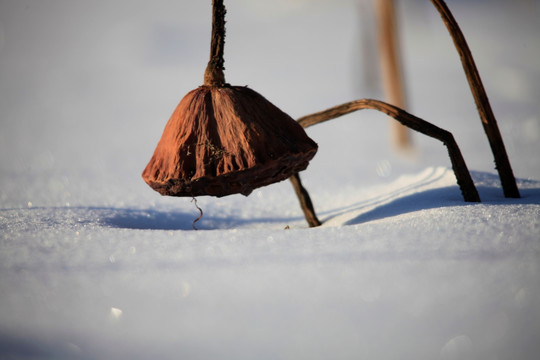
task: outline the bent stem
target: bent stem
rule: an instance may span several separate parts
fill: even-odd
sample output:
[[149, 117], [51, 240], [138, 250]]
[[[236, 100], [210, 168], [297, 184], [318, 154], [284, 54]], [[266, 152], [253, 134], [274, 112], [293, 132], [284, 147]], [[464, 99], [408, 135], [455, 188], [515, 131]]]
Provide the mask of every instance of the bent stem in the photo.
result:
[[510, 198], [520, 198], [520, 194], [516, 182], [507, 154], [502, 137], [477, 68], [468, 45], [462, 32], [449, 9], [443, 0], [431, 0], [431, 1], [440, 14], [452, 38], [461, 60], [464, 69], [486, 134], [493, 154], [505, 197]]
[[[336, 106], [326, 110], [302, 117], [297, 120], [299, 124], [305, 128], [360, 110], [369, 109], [380, 111], [393, 118], [402, 124], [416, 131], [439, 140], [447, 147], [455, 176], [463, 197], [466, 202], [480, 202], [480, 198], [460, 150], [452, 134], [449, 132], [413, 115], [397, 107], [378, 100], [368, 99], [362, 99]], [[315, 216], [315, 212], [307, 191], [299, 192], [298, 188], [303, 189], [299, 176], [291, 180], [296, 191], [303, 211], [310, 226], [319, 226], [310, 219]]]

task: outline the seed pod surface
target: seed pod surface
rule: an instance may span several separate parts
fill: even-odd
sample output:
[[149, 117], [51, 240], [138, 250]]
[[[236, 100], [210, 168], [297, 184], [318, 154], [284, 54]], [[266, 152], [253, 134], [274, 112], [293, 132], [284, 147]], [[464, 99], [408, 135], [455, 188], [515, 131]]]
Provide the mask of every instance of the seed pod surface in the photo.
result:
[[210, 195], [219, 197], [237, 193], [247, 195], [257, 188], [287, 179], [294, 173], [304, 170], [317, 151], [317, 144], [309, 138], [302, 127], [293, 119], [256, 92], [246, 87], [228, 86], [220, 87], [202, 86], [188, 93], [180, 102], [165, 127], [164, 131], [152, 157], [142, 174], [143, 179], [155, 190], [163, 195], [176, 196], [195, 196]]

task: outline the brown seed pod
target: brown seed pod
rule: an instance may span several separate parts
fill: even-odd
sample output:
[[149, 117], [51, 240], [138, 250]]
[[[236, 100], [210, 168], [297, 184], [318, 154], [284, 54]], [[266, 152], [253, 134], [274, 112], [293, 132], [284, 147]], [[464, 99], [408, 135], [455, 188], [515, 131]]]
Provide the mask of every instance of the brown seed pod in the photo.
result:
[[237, 193], [248, 195], [253, 189], [287, 179], [293, 174], [305, 169], [317, 150], [317, 144], [309, 138], [301, 126], [294, 120], [256, 92], [246, 87], [226, 85], [223, 73], [224, 18], [225, 10], [222, 0], [213, 0], [213, 22], [211, 52], [210, 60], [204, 76], [204, 85], [190, 92], [182, 99], [165, 127], [163, 134], [150, 161], [142, 174], [143, 179], [155, 190], [163, 195], [178, 196], [193, 196], [210, 195], [219, 197]]
[[163, 195], [180, 196], [197, 196], [204, 195], [223, 196], [236, 193], [249, 194], [253, 189], [286, 179], [296, 172], [305, 169], [317, 150], [317, 145], [306, 134], [302, 127], [294, 120], [256, 92], [246, 87], [231, 86], [217, 87], [202, 86], [190, 92], [182, 99], [166, 126], [152, 158], [142, 174], [144, 180], [155, 190]]

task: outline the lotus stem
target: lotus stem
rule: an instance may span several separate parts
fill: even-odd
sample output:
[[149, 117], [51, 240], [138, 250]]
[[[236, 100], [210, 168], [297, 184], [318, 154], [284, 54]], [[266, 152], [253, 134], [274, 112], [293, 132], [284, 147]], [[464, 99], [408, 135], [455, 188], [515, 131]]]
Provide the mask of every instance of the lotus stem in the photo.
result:
[[303, 186], [298, 173], [294, 173], [290, 178], [290, 180], [295, 190], [297, 196], [299, 200], [307, 222], [310, 227], [316, 227], [322, 224], [317, 217], [310, 197], [307, 191]]
[[462, 32], [451, 12], [443, 0], [431, 0], [431, 1], [440, 14], [452, 38], [459, 55], [480, 116], [481, 121], [492, 151], [503, 189], [505, 197], [510, 198], [520, 198], [520, 194], [516, 182], [499, 128], [477, 68], [470, 50]]
[[[305, 128], [360, 110], [367, 109], [372, 109], [382, 112], [398, 121], [402, 124], [425, 135], [432, 137], [441, 141], [447, 148], [457, 182], [465, 202], [480, 202], [480, 198], [469, 171], [459, 148], [452, 134], [445, 130], [440, 128], [397, 107], [378, 100], [368, 99], [361, 99], [336, 106], [323, 111], [302, 117], [297, 120], [300, 125]], [[300, 204], [307, 220], [310, 226], [319, 226], [313, 220], [313, 218], [318, 220], [307, 190], [303, 189], [299, 176], [292, 176], [291, 180], [299, 198]]]
[[225, 33], [225, 17], [226, 11], [223, 0], [212, 0], [212, 27], [211, 40], [210, 57], [204, 76], [204, 85], [206, 86], [221, 87], [225, 85], [224, 68], [224, 55]]
[[[406, 108], [405, 90], [404, 89], [402, 65], [399, 42], [394, 0], [376, 0], [375, 5], [378, 27], [378, 44], [380, 57], [381, 73], [383, 81], [385, 97], [387, 102], [392, 104], [401, 108]], [[407, 128], [399, 123], [393, 121], [390, 125], [391, 143], [398, 149], [407, 149], [412, 147], [412, 143], [410, 133]]]

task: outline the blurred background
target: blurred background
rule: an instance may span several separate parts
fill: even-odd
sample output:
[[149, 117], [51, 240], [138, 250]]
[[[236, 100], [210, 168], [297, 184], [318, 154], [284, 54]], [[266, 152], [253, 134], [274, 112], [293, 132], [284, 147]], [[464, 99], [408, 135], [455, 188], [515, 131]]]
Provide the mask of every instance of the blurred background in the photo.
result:
[[[130, 205], [156, 196], [139, 178], [172, 111], [187, 92], [201, 85], [209, 50], [211, 1], [173, 0], [138, 1], [114, 0], [0, 0], [0, 200], [3, 207], [26, 206], [29, 201], [44, 205], [87, 203], [108, 204], [120, 194]], [[295, 118], [355, 99], [382, 98], [372, 0], [227, 0], [227, 34], [225, 52], [226, 80], [234, 85], [248, 85]], [[466, 36], [490, 98], [516, 177], [540, 179], [540, 21], [540, 0], [448, 0], [448, 4]], [[428, 0], [396, 0], [408, 111], [453, 133], [471, 170], [495, 172], [493, 160], [455, 48], [436, 10]], [[368, 185], [430, 166], [450, 166], [446, 151], [439, 142], [414, 134], [415, 152], [399, 155], [389, 146], [388, 119], [374, 112], [361, 112], [308, 129], [308, 133], [320, 146], [319, 152], [303, 176], [306, 186], [317, 191], [332, 186]]]

